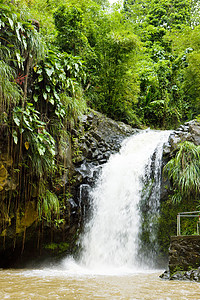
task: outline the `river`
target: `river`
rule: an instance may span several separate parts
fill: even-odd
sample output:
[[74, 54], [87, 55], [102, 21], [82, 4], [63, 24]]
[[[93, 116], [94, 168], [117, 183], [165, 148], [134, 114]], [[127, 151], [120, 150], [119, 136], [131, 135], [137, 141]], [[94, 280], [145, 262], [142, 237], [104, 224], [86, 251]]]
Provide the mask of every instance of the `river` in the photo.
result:
[[14, 270], [0, 270], [0, 299], [26, 300], [31, 299], [65, 299], [69, 300], [74, 299], [78, 299], [82, 300], [89, 299], [93, 300], [98, 299], [114, 300], [121, 299], [125, 300], [146, 299], [152, 299], [159, 300], [163, 299], [168, 300], [173, 299], [200, 299], [200, 283], [181, 281], [165, 281], [159, 278], [159, 274], [163, 271], [149, 271], [146, 273], [141, 272], [127, 275], [104, 275], [86, 274], [80, 273], [80, 270], [71, 274], [65, 270], [51, 267], [53, 268]]

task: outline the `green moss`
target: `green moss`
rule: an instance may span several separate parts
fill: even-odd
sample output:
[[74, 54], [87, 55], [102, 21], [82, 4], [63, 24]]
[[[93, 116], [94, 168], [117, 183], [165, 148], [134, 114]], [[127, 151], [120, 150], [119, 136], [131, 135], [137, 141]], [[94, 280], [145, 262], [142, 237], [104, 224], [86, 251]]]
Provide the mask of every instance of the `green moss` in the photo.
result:
[[172, 270], [174, 271], [170, 274], [172, 275], [176, 273], [177, 272], [184, 272], [185, 271], [181, 266], [177, 266]]
[[62, 243], [51, 243], [44, 245], [44, 247], [46, 250], [50, 250], [49, 251], [59, 255], [63, 253], [68, 251], [70, 246], [69, 244], [65, 242], [60, 242]]

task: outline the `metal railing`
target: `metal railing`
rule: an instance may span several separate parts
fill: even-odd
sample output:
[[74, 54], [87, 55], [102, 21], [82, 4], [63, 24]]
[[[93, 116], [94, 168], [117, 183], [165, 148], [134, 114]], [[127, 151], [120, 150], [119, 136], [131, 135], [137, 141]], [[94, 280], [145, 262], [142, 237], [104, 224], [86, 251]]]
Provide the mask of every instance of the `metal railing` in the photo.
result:
[[182, 212], [178, 213], [177, 218], [177, 236], [180, 236], [181, 234], [181, 217], [198, 217], [197, 226], [197, 235], [199, 235], [199, 231], [200, 217], [200, 211], [194, 211], [192, 212]]

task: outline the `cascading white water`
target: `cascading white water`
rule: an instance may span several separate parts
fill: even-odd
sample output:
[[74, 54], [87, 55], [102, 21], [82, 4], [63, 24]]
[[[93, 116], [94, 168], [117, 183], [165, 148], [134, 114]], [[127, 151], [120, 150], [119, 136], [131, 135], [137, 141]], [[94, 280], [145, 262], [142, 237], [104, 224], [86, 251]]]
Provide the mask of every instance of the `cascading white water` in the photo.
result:
[[[131, 137], [125, 140], [119, 153], [111, 156], [109, 160], [102, 169], [102, 171], [95, 188], [93, 190], [91, 196], [93, 200], [93, 212], [91, 220], [87, 224], [84, 236], [82, 240], [83, 251], [81, 260], [81, 264], [88, 268], [94, 269], [123, 268], [129, 268], [134, 269], [138, 268], [137, 253], [137, 239], [138, 235], [140, 218], [138, 208], [143, 187], [143, 181], [144, 177], [148, 178], [148, 172], [150, 172], [151, 159], [156, 149], [160, 148], [160, 154], [155, 155], [155, 159], [159, 161], [161, 156], [163, 143], [166, 142], [170, 132], [162, 131], [152, 131], [150, 130]], [[154, 165], [159, 168], [157, 161]]]

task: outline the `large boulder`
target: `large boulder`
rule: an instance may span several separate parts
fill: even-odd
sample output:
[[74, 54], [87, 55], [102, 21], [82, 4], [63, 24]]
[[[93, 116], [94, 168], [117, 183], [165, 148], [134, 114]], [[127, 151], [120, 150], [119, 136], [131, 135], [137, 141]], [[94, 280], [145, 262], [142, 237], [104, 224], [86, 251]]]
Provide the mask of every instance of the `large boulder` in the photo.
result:
[[192, 142], [196, 145], [200, 145], [200, 122], [196, 120], [191, 120], [193, 121], [188, 122], [183, 125], [182, 125], [170, 135], [169, 139], [169, 143], [171, 148], [171, 151], [176, 150], [178, 143], [186, 141], [188, 141]]

